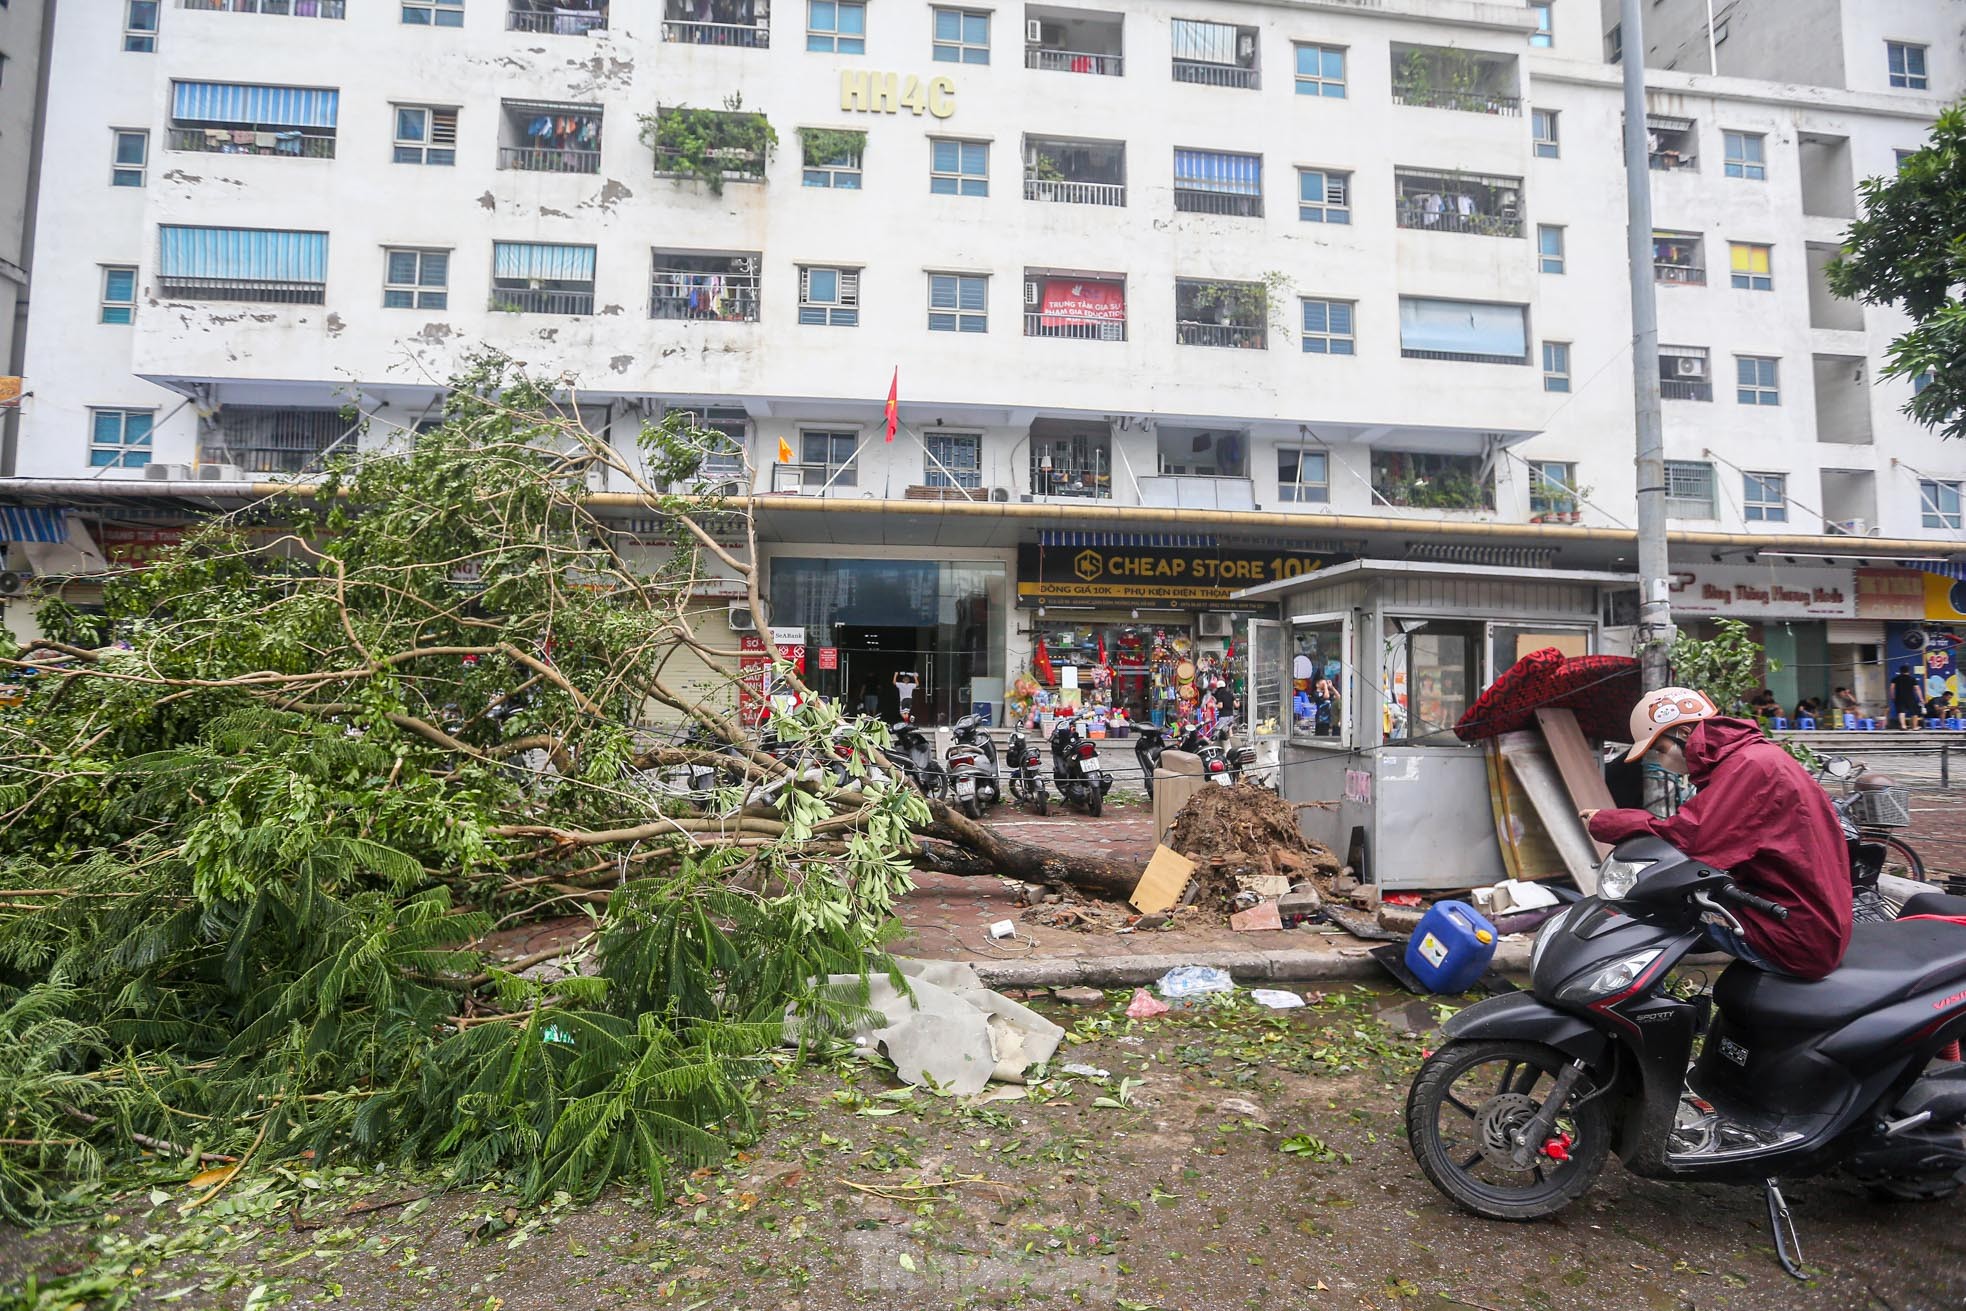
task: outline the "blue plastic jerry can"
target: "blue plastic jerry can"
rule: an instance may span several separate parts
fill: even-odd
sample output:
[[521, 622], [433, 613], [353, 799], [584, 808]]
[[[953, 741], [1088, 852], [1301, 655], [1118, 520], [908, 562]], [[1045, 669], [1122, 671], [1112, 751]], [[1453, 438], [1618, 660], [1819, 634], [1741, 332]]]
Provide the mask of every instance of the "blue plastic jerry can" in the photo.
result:
[[1487, 971], [1496, 949], [1497, 935], [1494, 926], [1469, 904], [1456, 901], [1443, 901], [1435, 904], [1422, 919], [1409, 938], [1405, 959], [1406, 966], [1430, 992], [1452, 994], [1465, 992]]

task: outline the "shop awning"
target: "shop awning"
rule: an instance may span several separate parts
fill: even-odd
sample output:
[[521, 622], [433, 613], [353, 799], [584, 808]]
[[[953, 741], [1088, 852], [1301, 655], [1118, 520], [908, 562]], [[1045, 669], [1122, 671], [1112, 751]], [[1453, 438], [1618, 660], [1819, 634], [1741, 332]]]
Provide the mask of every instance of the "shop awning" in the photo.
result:
[[1040, 530], [1038, 545], [1045, 548], [1114, 547], [1163, 547], [1183, 549], [1210, 549], [1219, 545], [1218, 538], [1211, 534], [1137, 533], [1086, 531]]
[[1904, 564], [1928, 573], [1936, 574], [1958, 580], [1966, 580], [1966, 564], [1934, 562], [1930, 561], [1905, 561]]
[[1646, 119], [1648, 128], [1661, 131], [1676, 132], [1684, 132], [1692, 130], [1696, 124], [1692, 118], [1654, 113], [1648, 113]]
[[0, 506], [0, 540], [16, 543], [62, 543], [68, 539], [66, 513], [63, 509], [39, 507]]

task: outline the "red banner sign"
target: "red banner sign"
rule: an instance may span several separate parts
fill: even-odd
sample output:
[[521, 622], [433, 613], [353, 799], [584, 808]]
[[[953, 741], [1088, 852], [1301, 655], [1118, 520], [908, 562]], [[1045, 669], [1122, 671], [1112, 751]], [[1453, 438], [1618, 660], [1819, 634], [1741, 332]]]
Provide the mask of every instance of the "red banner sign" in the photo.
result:
[[836, 671], [839, 666], [839, 651], [837, 647], [821, 647], [818, 651], [818, 668], [823, 671]]
[[1060, 327], [1083, 323], [1123, 323], [1125, 319], [1124, 288], [1120, 283], [1047, 279], [1044, 285], [1042, 309], [1042, 327]]

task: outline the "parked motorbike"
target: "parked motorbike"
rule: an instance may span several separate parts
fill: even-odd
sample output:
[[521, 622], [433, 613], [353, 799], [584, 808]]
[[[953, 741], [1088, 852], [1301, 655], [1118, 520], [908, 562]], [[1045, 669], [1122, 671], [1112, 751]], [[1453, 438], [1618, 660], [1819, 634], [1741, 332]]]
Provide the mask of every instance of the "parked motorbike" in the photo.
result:
[[[1254, 765], [1257, 755], [1252, 747], [1234, 746], [1230, 725], [1225, 722], [1218, 724], [1213, 736], [1205, 735], [1197, 725], [1182, 724], [1173, 749], [1196, 755], [1201, 760], [1203, 776], [1213, 783], [1228, 787], [1239, 780], [1244, 770]], [[1135, 744], [1134, 751], [1141, 768], [1149, 801], [1153, 795], [1153, 777], [1167, 749], [1166, 732], [1158, 726], [1145, 725], [1139, 727], [1140, 740]]]
[[1000, 803], [1002, 798], [996, 750], [980, 717], [969, 714], [951, 725], [952, 741], [944, 756], [953, 794], [967, 816], [973, 819], [980, 819], [983, 807]]
[[1010, 737], [1008, 754], [1009, 782], [1012, 795], [1021, 803], [1033, 804], [1040, 817], [1048, 813], [1048, 799], [1039, 746], [1027, 737], [1025, 729], [1021, 726], [1013, 729]]
[[939, 799], [947, 796], [949, 777], [943, 765], [936, 759], [932, 743], [926, 733], [911, 721], [905, 719], [893, 727], [892, 734], [893, 747], [886, 753], [894, 766], [914, 783], [926, 796]]
[[1416, 1074], [1406, 1107], [1409, 1144], [1428, 1179], [1459, 1206], [1487, 1218], [1525, 1221], [1553, 1214], [1588, 1191], [1612, 1149], [1634, 1174], [1670, 1181], [1762, 1183], [1778, 1259], [1790, 1274], [1802, 1278], [1799, 1242], [1777, 1181], [1842, 1169], [1890, 1199], [1933, 1200], [1958, 1192], [1966, 1155], [1966, 1065], [1934, 1058], [1966, 1031], [1966, 921], [1915, 916], [1966, 917], [1966, 899], [1928, 892], [1909, 898], [1900, 921], [1858, 924], [1841, 967], [1812, 983], [1734, 963], [1722, 971], [1710, 997], [1683, 998], [1665, 986], [1674, 964], [1703, 941], [1702, 918], [1740, 927], [1731, 905], [1785, 918], [1788, 909], [1741, 888], [1731, 877], [1648, 835], [1619, 844], [1599, 869], [1599, 890], [1546, 923], [1533, 946], [1531, 990], [1494, 997], [1462, 1011], [1445, 1025], [1447, 1041]]
[[1097, 817], [1101, 814], [1105, 795], [1111, 789], [1112, 779], [1104, 770], [1095, 743], [1081, 735], [1076, 714], [1060, 715], [1052, 728], [1050, 740], [1054, 782], [1067, 804], [1082, 805], [1090, 816]]

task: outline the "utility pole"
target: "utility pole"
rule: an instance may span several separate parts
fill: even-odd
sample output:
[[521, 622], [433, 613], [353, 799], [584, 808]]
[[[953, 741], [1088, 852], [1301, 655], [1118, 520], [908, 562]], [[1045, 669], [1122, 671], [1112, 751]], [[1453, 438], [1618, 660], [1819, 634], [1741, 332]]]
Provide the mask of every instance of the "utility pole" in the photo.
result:
[[1635, 394], [1637, 550], [1641, 589], [1639, 655], [1644, 689], [1665, 687], [1669, 679], [1668, 650], [1674, 635], [1670, 606], [1665, 513], [1665, 474], [1652, 235], [1653, 226], [1650, 190], [1642, 0], [1621, 0], [1621, 22], [1625, 133], [1624, 140], [1628, 205], [1628, 256], [1632, 310], [1632, 345]]

